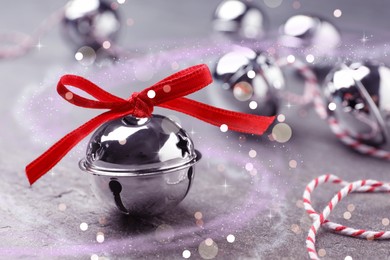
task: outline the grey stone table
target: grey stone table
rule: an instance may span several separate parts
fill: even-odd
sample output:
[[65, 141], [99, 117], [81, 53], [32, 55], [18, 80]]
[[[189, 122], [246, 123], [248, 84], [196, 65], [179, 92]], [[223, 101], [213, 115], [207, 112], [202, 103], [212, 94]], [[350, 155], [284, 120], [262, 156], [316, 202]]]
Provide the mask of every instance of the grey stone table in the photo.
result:
[[[176, 116], [192, 135], [197, 148], [203, 152], [203, 158], [197, 167], [194, 185], [186, 199], [175, 209], [160, 216], [149, 219], [136, 219], [105, 211], [89, 190], [89, 178], [78, 169], [77, 162], [83, 156], [86, 140], [77, 147], [52, 170], [30, 188], [24, 174], [24, 167], [60, 137], [97, 113], [67, 105], [56, 96], [54, 87], [59, 76], [65, 73], [76, 73], [87, 76], [119, 95], [128, 96], [130, 80], [126, 76], [125, 66], [99, 68], [95, 66], [83, 67], [74, 60], [74, 53], [61, 36], [56, 27], [40, 40], [42, 47], [18, 59], [0, 61], [1, 88], [0, 107], [2, 118], [0, 126], [1, 139], [0, 162], [0, 259], [182, 259], [183, 251], [189, 250], [191, 259], [306, 259], [305, 240], [310, 222], [301, 206], [301, 196], [305, 186], [312, 178], [327, 173], [332, 173], [350, 181], [365, 178], [390, 180], [389, 163], [357, 154], [341, 145], [331, 133], [327, 125], [310, 111], [303, 117], [299, 108], [281, 105], [281, 111], [294, 132], [291, 140], [284, 144], [269, 141], [266, 137], [258, 138], [231, 133], [222, 133], [216, 128], [180, 114], [162, 110], [157, 112]], [[209, 18], [219, 1], [169, 1], [129, 0], [121, 8], [123, 19], [132, 18], [135, 24], [121, 31], [120, 45], [133, 50], [141, 50], [153, 58], [161, 54], [182, 53], [175, 66], [180, 68], [202, 62], [213, 62], [220, 50], [212, 50], [204, 55], [187, 55], [187, 49], [207, 49], [207, 41], [214, 42]], [[376, 0], [368, 2], [361, 0], [328, 1], [300, 0], [301, 8], [296, 11], [288, 0], [275, 9], [269, 8], [258, 0], [270, 17], [271, 31], [276, 32], [278, 26], [293, 13], [315, 13], [334, 21], [348, 36], [353, 48], [363, 48], [360, 40], [364, 35], [368, 36], [367, 48], [374, 45], [373, 52], [382, 47], [387, 38], [389, 2]], [[369, 229], [386, 229], [381, 220], [390, 217], [390, 208], [386, 194], [357, 194], [341, 203], [330, 218], [345, 225]], [[344, 237], [323, 230], [319, 233], [317, 247], [326, 251], [325, 259], [343, 259], [347, 256], [357, 259], [390, 259], [389, 241], [369, 241]], [[66, 1], [28, 1], [14, 0], [3, 4], [0, 10], [0, 30], [15, 30], [29, 33], [48, 15], [62, 6]], [[338, 188], [326, 185], [313, 198], [315, 208], [322, 208]], [[142, 88], [173, 72], [172, 68], [162, 67], [149, 82], [138, 82], [137, 86]], [[208, 90], [203, 90], [192, 97], [206, 102], [214, 102]], [[300, 88], [300, 81], [287, 73], [292, 88]], [[355, 208], [349, 220], [342, 218], [348, 206]], [[336, 8], [342, 9], [343, 15], [337, 19], [331, 16]], [[289, 167], [289, 160], [297, 160], [296, 168]], [[258, 153], [254, 159], [247, 154], [253, 149]], [[250, 173], [245, 169], [253, 167], [257, 170]], [[233, 235], [236, 240], [228, 242], [229, 235]], [[136, 59], [142, 59], [138, 53]], [[384, 54], [382, 60], [387, 61]]]

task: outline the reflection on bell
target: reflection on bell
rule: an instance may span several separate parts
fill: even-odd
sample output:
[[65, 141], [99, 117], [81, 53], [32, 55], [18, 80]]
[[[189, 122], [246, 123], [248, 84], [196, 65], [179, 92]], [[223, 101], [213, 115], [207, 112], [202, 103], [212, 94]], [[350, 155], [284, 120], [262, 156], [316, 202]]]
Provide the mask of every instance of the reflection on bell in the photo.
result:
[[259, 39], [263, 37], [265, 33], [266, 29], [266, 25], [267, 19], [263, 11], [258, 7], [254, 4], [238, 0], [225, 0], [219, 4], [214, 14], [213, 20], [213, 24], [214, 30], [226, 34], [236, 40], [249, 39]]
[[87, 149], [86, 157], [80, 161], [80, 168], [84, 171], [91, 174], [93, 181], [92, 187], [95, 195], [111, 208], [116, 208], [125, 214], [138, 215], [155, 215], [174, 207], [187, 195], [193, 180], [195, 163], [200, 160], [200, 153], [194, 150], [194, 145], [188, 134], [177, 124], [169, 118], [159, 115], [154, 115], [150, 118], [136, 118], [129, 116], [111, 121], [98, 128], [92, 136]]
[[309, 15], [296, 15], [289, 18], [280, 29], [280, 40], [281, 44], [287, 47], [308, 49], [310, 48], [318, 54], [322, 54], [339, 46], [341, 39], [340, 33], [336, 27], [328, 21], [318, 17]]
[[371, 62], [365, 62], [361, 63], [353, 63], [349, 65], [341, 64], [336, 67], [327, 77], [324, 84], [324, 92], [327, 102], [329, 115], [335, 117], [351, 137], [360, 142], [367, 144], [376, 146], [386, 144], [389, 138], [388, 133], [390, 118], [390, 69], [384, 65]]
[[247, 113], [262, 115], [272, 115], [276, 114], [279, 103], [277, 96], [277, 92], [285, 87], [284, 78], [281, 70], [274, 62], [272, 58], [268, 57], [265, 53], [258, 53], [248, 48], [240, 48], [222, 56], [217, 62], [214, 72], [215, 81], [220, 84], [221, 88], [210, 88], [215, 91], [212, 95], [213, 102], [218, 103], [217, 105], [226, 109]]
[[63, 21], [63, 29], [64, 35], [74, 46], [76, 50], [81, 47], [88, 46], [96, 50], [102, 47], [103, 42], [107, 41], [111, 44], [116, 40], [120, 27], [120, 20], [117, 11], [113, 10], [109, 4], [101, 0], [72, 0], [65, 6], [65, 15]]

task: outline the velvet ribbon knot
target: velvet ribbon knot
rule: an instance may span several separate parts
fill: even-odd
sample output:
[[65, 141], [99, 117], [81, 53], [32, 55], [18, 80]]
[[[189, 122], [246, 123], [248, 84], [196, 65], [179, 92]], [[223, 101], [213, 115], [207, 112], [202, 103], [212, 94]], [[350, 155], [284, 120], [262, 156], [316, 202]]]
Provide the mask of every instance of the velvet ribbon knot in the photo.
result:
[[[225, 123], [230, 130], [261, 135], [269, 126], [273, 121], [275, 117], [269, 117], [246, 114], [217, 108], [183, 97], [203, 88], [212, 82], [212, 78], [207, 65], [201, 64], [180, 71], [168, 77], [148, 88], [138, 93], [133, 93], [127, 100], [113, 95], [105, 91], [93, 83], [84, 78], [73, 75], [66, 75], [62, 76], [57, 85], [57, 91], [59, 95], [69, 102], [79, 107], [98, 109], [107, 109], [109, 110], [97, 116], [71, 132], [61, 139], [39, 157], [29, 164], [26, 168], [26, 175], [31, 185], [52, 168], [78, 143], [95, 129], [104, 123], [114, 119], [129, 115], [137, 117], [151, 117], [154, 106], [157, 106], [181, 112], [216, 126], [220, 126]], [[88, 99], [78, 95], [68, 89], [66, 85], [75, 87], [86, 92], [97, 100]]]

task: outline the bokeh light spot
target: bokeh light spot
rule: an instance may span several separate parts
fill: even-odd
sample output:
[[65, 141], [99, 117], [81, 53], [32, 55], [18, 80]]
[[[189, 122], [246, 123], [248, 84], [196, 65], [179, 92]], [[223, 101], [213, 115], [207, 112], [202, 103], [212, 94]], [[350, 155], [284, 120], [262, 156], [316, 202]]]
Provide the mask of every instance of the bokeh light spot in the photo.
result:
[[249, 152], [249, 157], [254, 158], [256, 157], [257, 153], [255, 150], [251, 149]]
[[223, 132], [227, 132], [228, 130], [228, 126], [226, 124], [222, 124], [220, 127], [220, 131]]
[[86, 231], [88, 228], [88, 224], [84, 222], [80, 224], [80, 228], [82, 231]]
[[284, 143], [288, 141], [289, 141], [292, 136], [292, 130], [290, 126], [285, 123], [279, 123], [275, 125], [272, 130], [272, 136], [274, 139], [275, 140], [280, 143]]
[[233, 243], [235, 240], [235, 236], [231, 234], [229, 234], [226, 239], [228, 239], [226, 240], [230, 243]]
[[334, 17], [338, 18], [341, 17], [342, 13], [343, 12], [339, 9], [335, 9], [333, 13]]
[[290, 160], [289, 163], [289, 167], [292, 168], [296, 168], [297, 166], [297, 161], [295, 160]]
[[191, 252], [188, 250], [184, 250], [182, 254], [182, 257], [186, 259], [190, 258], [191, 256]]

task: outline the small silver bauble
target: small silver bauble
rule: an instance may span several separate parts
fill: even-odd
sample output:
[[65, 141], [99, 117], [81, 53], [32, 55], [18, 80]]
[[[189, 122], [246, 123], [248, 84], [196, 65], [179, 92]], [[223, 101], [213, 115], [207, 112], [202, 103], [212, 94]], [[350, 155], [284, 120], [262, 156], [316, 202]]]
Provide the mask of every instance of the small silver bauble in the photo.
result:
[[237, 40], [248, 39], [260, 39], [265, 35], [267, 19], [264, 13], [260, 8], [253, 4], [246, 2], [238, 0], [225, 0], [219, 4], [214, 14], [213, 20], [213, 24], [214, 30], [224, 33]]
[[102, 47], [103, 42], [108, 40], [111, 45], [116, 40], [120, 27], [120, 20], [117, 11], [113, 10], [109, 4], [101, 0], [72, 0], [66, 5], [63, 23], [63, 29], [64, 35], [75, 47], [77, 49], [84, 46], [88, 46], [96, 50]]
[[280, 31], [281, 36], [280, 39], [282, 44], [287, 47], [298, 48], [311, 48], [318, 53], [323, 53], [336, 48], [340, 44], [341, 38], [340, 34], [337, 28], [330, 22], [318, 17], [310, 15], [296, 15], [291, 17], [281, 26]]
[[188, 193], [195, 173], [194, 165], [200, 158], [200, 153], [194, 150], [194, 145], [188, 134], [177, 124], [169, 118], [159, 115], [152, 115], [152, 118], [136, 118], [129, 116], [111, 121], [98, 128], [92, 136], [87, 149], [86, 158], [80, 161], [80, 168], [93, 176], [93, 191], [106, 205], [118, 209], [125, 214], [140, 215], [156, 215], [177, 205]]
[[389, 139], [388, 131], [390, 126], [390, 69], [384, 65], [379, 64], [372, 62], [362, 62], [360, 63], [353, 63], [349, 65], [343, 64], [338, 65], [327, 77], [324, 84], [324, 93], [327, 100], [328, 111], [331, 116], [335, 117], [351, 137], [363, 143], [376, 146], [388, 143]]
[[214, 72], [214, 78], [222, 87], [218, 89], [218, 92], [212, 93], [213, 99], [219, 106], [227, 109], [246, 113], [264, 115], [274, 115], [277, 111], [279, 103], [277, 92], [284, 88], [284, 79], [282, 71], [275, 63], [272, 58], [268, 57], [265, 53], [258, 53], [248, 48], [240, 48], [222, 56], [217, 62]]

